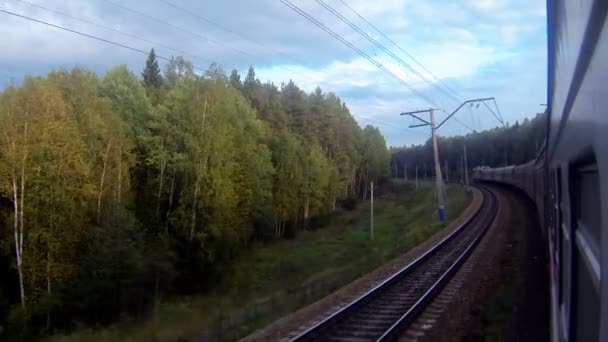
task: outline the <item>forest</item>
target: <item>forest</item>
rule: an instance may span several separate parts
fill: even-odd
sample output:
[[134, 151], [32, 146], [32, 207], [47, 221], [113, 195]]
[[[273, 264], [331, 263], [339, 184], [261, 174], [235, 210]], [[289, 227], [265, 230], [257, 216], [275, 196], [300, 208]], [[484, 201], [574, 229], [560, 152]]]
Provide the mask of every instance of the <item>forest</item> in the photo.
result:
[[178, 56], [161, 68], [152, 49], [141, 76], [123, 66], [114, 67], [101, 76], [83, 69], [53, 71], [44, 77], [27, 77], [18, 85], [7, 86], [0, 94], [0, 338], [29, 339], [86, 326], [104, 326], [125, 317], [151, 317], [160, 300], [208, 291], [221, 277], [223, 267], [251, 245], [291, 238], [300, 231], [313, 228], [315, 219], [332, 213], [338, 206], [348, 207], [365, 197], [369, 181], [380, 181], [389, 175], [390, 154], [380, 130], [370, 126], [360, 128], [340, 98], [319, 88], [308, 94], [291, 81], [284, 84], [262, 83], [251, 66], [243, 80], [235, 69], [228, 75], [214, 62], [204, 74], [196, 74], [191, 63]]
[[[531, 120], [527, 118], [520, 124], [517, 120], [513, 125], [507, 124], [503, 127], [499, 127], [481, 132], [473, 132], [463, 136], [443, 137], [439, 136], [438, 143], [440, 160], [444, 178], [453, 181], [460, 181], [463, 174], [464, 152], [465, 144], [467, 151], [467, 165], [470, 173], [475, 166], [482, 166], [498, 167], [521, 164], [534, 159], [543, 148], [546, 135], [546, 113], [539, 113]], [[425, 144], [390, 148], [391, 156], [391, 173], [392, 177], [414, 179], [417, 173], [420, 179], [430, 178], [434, 176], [433, 148], [431, 139], [428, 139]]]

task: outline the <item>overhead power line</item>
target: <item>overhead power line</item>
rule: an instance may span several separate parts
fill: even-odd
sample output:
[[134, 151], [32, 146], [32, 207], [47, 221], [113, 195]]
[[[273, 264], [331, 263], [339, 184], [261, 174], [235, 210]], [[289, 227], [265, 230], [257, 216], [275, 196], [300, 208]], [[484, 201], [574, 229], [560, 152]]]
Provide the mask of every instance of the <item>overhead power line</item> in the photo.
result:
[[472, 128], [468, 125], [463, 122], [457, 118], [453, 117], [454, 121], [455, 121], [464, 127], [472, 131], [474, 131], [476, 130]]
[[[460, 102], [462, 102], [458, 93], [448, 85], [446, 84], [421, 63], [378, 28], [343, 0], [338, 0], [358, 17], [408, 57], [430, 75], [447, 90], [451, 92], [450, 96]], [[345, 19], [347, 24], [352, 27], [367, 38], [372, 39], [377, 42], [377, 41], [364, 31], [359, 28], [341, 15], [338, 11], [332, 8], [322, 0], [315, 0], [332, 13], [340, 18], [341, 17]], [[491, 109], [487, 103], [483, 102], [483, 103], [492, 114], [496, 117], [498, 121], [504, 124], [502, 116], [495, 100], [496, 99], [492, 99], [496, 108], [497, 114]], [[472, 131], [475, 131], [471, 127], [460, 120], [454, 117], [455, 121], [464, 127]], [[447, 114], [448, 114], [445, 110], [441, 110]], [[423, 78], [427, 81], [429, 79]]]
[[[230, 49], [238, 53], [249, 57], [256, 58], [257, 56], [248, 52], [223, 43], [224, 42], [219, 41], [198, 33], [170, 23], [166, 21], [131, 8], [125, 6], [116, 2], [109, 0], [102, 0], [125, 11], [147, 18], [163, 25], [165, 25], [179, 31], [184, 32], [188, 34], [198, 38], [205, 42], [210, 42], [217, 45]], [[295, 72], [295, 71], [282, 65], [278, 67], [295, 74], [299, 74], [308, 79], [316, 82], [317, 81], [303, 74]]]
[[322, 0], [314, 0], [343, 22], [348, 25], [374, 45], [386, 53], [395, 61], [413, 73], [420, 78], [426, 83], [433, 88], [433, 87], [439, 90], [444, 94], [459, 103], [462, 101], [446, 90], [434, 83], [425, 76], [379, 42], [358, 26], [345, 17], [339, 12]]
[[418, 91], [400, 77], [388, 69], [381, 63], [377, 61], [338, 34], [297, 6], [292, 3], [288, 0], [279, 0], [285, 5], [311, 22], [316, 26], [320, 28], [367, 60], [392, 77], [400, 83], [409, 89], [415, 94], [429, 103], [434, 106], [439, 107], [434, 101]]
[[175, 9], [179, 10], [197, 18], [211, 25], [219, 28], [224, 31], [229, 32], [246, 40], [250, 40], [249, 38], [218, 23], [200, 15], [199, 15], [180, 6], [171, 2], [164, 0], [159, 0], [160, 2], [165, 4]]
[[[157, 0], [171, 7], [194, 17], [209, 24], [243, 39], [250, 42], [262, 47], [269, 48], [263, 43], [253, 39], [241, 33], [227, 27], [199, 14], [184, 7], [176, 4], [172, 2], [165, 0]], [[270, 49], [277, 53], [298, 63], [303, 65], [306, 64], [296, 58], [287, 54], [272, 48]]]
[[486, 107], [503, 125], [503, 126], [505, 125], [504, 120], [502, 116], [499, 108], [495, 99], [493, 98], [492, 100], [495, 106], [496, 112], [495, 112], [491, 109], [487, 103], [483, 102], [483, 103]]
[[450, 91], [462, 102], [458, 93], [453, 89], [434, 74], [415, 58], [389, 37], [383, 32], [354, 9], [343, 0], [338, 0], [346, 7], [384, 38], [392, 44], [403, 53], [434, 78], [437, 82], [442, 84], [444, 87]]
[[[106, 39], [82, 32], [58, 25], [54, 24], [34, 18], [26, 16], [5, 10], [2, 8], [0, 8], [0, 12], [38, 23], [76, 34], [87, 38], [92, 39], [113, 45], [126, 49], [140, 53], [145, 55], [149, 55], [149, 52], [130, 46], [112, 41]], [[193, 65], [193, 69], [195, 69], [203, 72], [207, 72], [210, 70], [203, 68], [197, 67]], [[157, 58], [168, 61], [171, 61], [171, 59], [160, 55], [156, 55]]]
[[[148, 55], [149, 52], [124, 44], [119, 43], [90, 34], [38, 19], [9, 11], [0, 8], [0, 12], [2, 12], [17, 17], [62, 30], [87, 38], [99, 41], [126, 49], [146, 55]], [[45, 10], [86, 23], [106, 29], [135, 38], [139, 40], [146, 41], [157, 46], [166, 47], [161, 44], [155, 43], [128, 33], [101, 25], [91, 21], [68, 15], [59, 11], [57, 11], [21, 0], [17, 0], [17, 1]], [[371, 122], [388, 127], [405, 131], [405, 129], [381, 121], [358, 115], [352, 114], [355, 117]], [[193, 69], [208, 73], [208, 69], [203, 68], [193, 65]], [[167, 61], [171, 61], [171, 59], [161, 55], [157, 55], [157, 58]], [[166, 48], [182, 53], [185, 52], [167, 47]], [[409, 132], [419, 133], [416, 131], [406, 130]]]
[[201, 34], [189, 30], [179, 26], [173, 24], [158, 18], [130, 8], [123, 5], [110, 0], [102, 0], [108, 3], [124, 10], [135, 14], [149, 19], [170, 27], [174, 29], [188, 34], [203, 40], [205, 42], [209, 42], [232, 50], [241, 54], [246, 55], [250, 57], [254, 57], [256, 56], [247, 52], [234, 47], [229, 46], [220, 41], [211, 38]]
[[415, 133], [421, 135], [427, 136], [427, 135], [421, 132], [416, 130], [408, 129], [391, 124], [381, 121], [364, 116], [359, 115], [350, 113], [352, 116], [370, 122], [380, 125], [384, 126], [398, 130], [410, 133]]
[[204, 57], [199, 56], [195, 54], [165, 45], [164, 44], [149, 40], [130, 33], [100, 24], [93, 21], [70, 15], [60, 11], [52, 9], [36, 4], [27, 1], [21, 0], [14, 0], [16, 1], [40, 9], [65, 17], [98, 27], [107, 30], [120, 34], [124, 36], [144, 42], [159, 47], [179, 53], [185, 56], [189, 56], [198, 59], [211, 63], [213, 61]]

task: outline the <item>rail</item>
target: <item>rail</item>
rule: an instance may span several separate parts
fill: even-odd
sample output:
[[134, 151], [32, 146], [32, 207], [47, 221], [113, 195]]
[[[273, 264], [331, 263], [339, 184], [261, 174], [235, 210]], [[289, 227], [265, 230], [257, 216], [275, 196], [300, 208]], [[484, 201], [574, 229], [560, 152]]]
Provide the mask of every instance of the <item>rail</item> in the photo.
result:
[[482, 204], [475, 213], [462, 223], [450, 234], [422, 255], [378, 285], [320, 322], [309, 328], [299, 335], [292, 339], [292, 341], [311, 341], [321, 339], [330, 332], [333, 327], [351, 317], [367, 304], [383, 295], [389, 289], [405, 279], [422, 265], [436, 255], [459, 236], [468, 228], [477, 224], [482, 226], [464, 250], [445, 272], [442, 272], [437, 280], [433, 282], [415, 302], [412, 306], [396, 319], [392, 325], [387, 329], [375, 340], [380, 341], [388, 341], [396, 337], [403, 328], [407, 327], [442, 288], [478, 243], [493, 220], [497, 206], [495, 195], [481, 186]]

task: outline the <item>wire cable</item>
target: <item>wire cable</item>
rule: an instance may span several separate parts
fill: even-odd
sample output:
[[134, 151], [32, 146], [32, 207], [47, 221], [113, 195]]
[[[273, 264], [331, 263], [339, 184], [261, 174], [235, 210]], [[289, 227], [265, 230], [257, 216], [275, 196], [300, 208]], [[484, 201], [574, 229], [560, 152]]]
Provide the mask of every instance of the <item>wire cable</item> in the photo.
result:
[[353, 114], [351, 113], [352, 116], [355, 117], [371, 122], [388, 127], [398, 130], [410, 133], [415, 133], [426, 136], [426, 134], [425, 134], [420, 131], [401, 127], [381, 121], [367, 117], [359, 115]]
[[452, 99], [459, 103], [462, 101], [449, 92], [434, 83], [410, 65], [404, 61], [398, 56], [391, 51], [355, 24], [351, 22], [348, 18], [344, 17], [341, 13], [333, 8], [324, 1], [322, 0], [314, 0], [319, 4], [343, 22], [348, 25], [374, 45], [389, 55], [390, 57], [401, 65], [409, 70], [424, 81], [426, 83], [433, 88], [434, 87], [439, 90]]
[[[257, 56], [243, 50], [227, 45], [220, 41], [210, 38], [206, 36], [189, 30], [179, 26], [175, 25], [163, 20], [158, 18], [136, 10], [125, 6], [113, 1], [109, 0], [102, 0], [105, 2], [129, 12], [149, 19], [170, 27], [174, 29], [187, 33], [200, 39], [205, 42], [210, 42], [217, 45], [230, 49], [238, 53], [252, 58], [256, 58]], [[295, 74], [299, 74], [291, 69], [287, 67], [281, 65], [280, 68]], [[305, 75], [301, 74], [303, 76], [308, 79], [316, 82], [317, 81]]]
[[[149, 52], [130, 46], [119, 43], [89, 34], [51, 23], [23, 15], [8, 11], [0, 7], [0, 11], [10, 15], [18, 17], [38, 23], [42, 24], [62, 30], [76, 34], [87, 38], [92, 39], [116, 46], [133, 51], [146, 55], [150, 54]], [[209, 72], [209, 70], [204, 68], [197, 67], [193, 65], [193, 69], [195, 69], [204, 72]], [[171, 59], [160, 55], [155, 56], [161, 60], [171, 61]]]
[[[116, 46], [146, 55], [148, 55], [148, 52], [134, 47], [119, 43], [106, 39], [58, 25], [48, 22], [27, 16], [16, 13], [0, 8], [0, 12], [1, 12], [27, 20], [69, 32], [87, 38], [99, 41]], [[391, 128], [409, 132], [418, 132], [414, 130], [407, 130], [381, 121], [358, 115], [353, 114], [351, 113], [352, 116]], [[205, 72], [210, 71], [207, 69], [198, 67], [193, 65], [193, 69]], [[171, 61], [171, 59], [158, 54], [156, 57], [162, 60]]]
[[482, 101], [482, 102], [486, 107], [494, 116], [498, 121], [504, 125], [504, 123], [501, 117], [498, 116], [490, 107], [485, 101]]
[[[164, 4], [194, 17], [205, 22], [222, 30], [230, 33], [245, 40], [253, 43], [259, 46], [268, 48], [266, 45], [251, 38], [243, 34], [233, 30], [210, 19], [185, 8], [169, 1], [165, 0], [157, 0]], [[306, 64], [296, 58], [280, 51], [270, 48], [272, 50], [279, 54], [288, 58], [300, 64]]]
[[441, 83], [444, 87], [450, 91], [458, 98], [460, 102], [463, 102], [458, 93], [446, 84], [428, 69], [421, 63], [417, 60], [394, 41], [379, 29], [354, 9], [343, 0], [338, 0], [346, 7], [351, 10], [354, 14], [362, 20], [377, 32], [384, 38], [396, 47], [403, 53], [412, 60], [435, 79], [439, 83]]
[[463, 122], [457, 118], [456, 117], [452, 117], [452, 119], [464, 127], [472, 131], [476, 131], [468, 125]]
[[149, 19], [170, 27], [174, 29], [188, 34], [198, 38], [206, 42], [210, 42], [217, 45], [233, 50], [241, 54], [246, 55], [250, 57], [254, 57], [256, 56], [245, 51], [226, 45], [223, 43], [206, 36], [189, 30], [179, 26], [175, 25], [163, 20], [153, 16], [144, 13], [125, 6], [116, 2], [109, 0], [102, 0], [114, 6], [135, 14]]
[[434, 101], [418, 91], [408, 83], [387, 68], [381, 63], [377, 61], [335, 32], [288, 0], [279, 0], [285, 5], [311, 22], [316, 26], [320, 28], [345, 45], [363, 57], [383, 71], [395, 79], [400, 83], [409, 89], [415, 94], [425, 100], [430, 104], [436, 107], [441, 107], [434, 102]]
[[13, 0], [39, 9], [41, 9], [65, 17], [98, 27], [107, 30], [153, 45], [159, 47], [179, 53], [185, 56], [193, 57], [207, 62], [212, 63], [213, 61], [204, 57], [175, 48], [153, 41], [138, 36], [133, 34], [110, 27], [85, 19], [67, 14], [63, 12], [45, 7], [37, 4], [22, 0]]

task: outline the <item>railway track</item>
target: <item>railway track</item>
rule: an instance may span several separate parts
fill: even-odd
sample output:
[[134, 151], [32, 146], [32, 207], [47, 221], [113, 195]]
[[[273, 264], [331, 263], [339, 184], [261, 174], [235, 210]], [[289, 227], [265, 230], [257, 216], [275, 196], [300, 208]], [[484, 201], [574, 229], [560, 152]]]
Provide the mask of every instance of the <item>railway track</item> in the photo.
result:
[[325, 319], [295, 337], [292, 341], [342, 341], [346, 342], [369, 341], [389, 341], [394, 339], [411, 324], [418, 314], [432, 301], [474, 248], [492, 222], [496, 214], [498, 202], [494, 193], [483, 187], [479, 187], [484, 200], [479, 210], [452, 233], [420, 257], [368, 292]]

